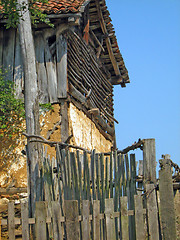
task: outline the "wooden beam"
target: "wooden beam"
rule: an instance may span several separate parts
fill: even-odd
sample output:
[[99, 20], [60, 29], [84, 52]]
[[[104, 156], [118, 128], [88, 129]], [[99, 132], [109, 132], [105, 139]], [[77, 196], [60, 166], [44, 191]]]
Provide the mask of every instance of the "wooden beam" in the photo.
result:
[[19, 193], [27, 193], [27, 188], [0, 188], [0, 195], [6, 194], [11, 195]]
[[110, 39], [108, 35], [108, 34], [104, 20], [100, 5], [99, 0], [95, 0], [98, 14], [99, 19], [101, 27], [103, 34], [107, 37], [105, 38], [106, 44], [110, 58], [116, 75], [120, 75], [121, 76], [120, 70], [115, 57], [113, 51], [111, 44]]

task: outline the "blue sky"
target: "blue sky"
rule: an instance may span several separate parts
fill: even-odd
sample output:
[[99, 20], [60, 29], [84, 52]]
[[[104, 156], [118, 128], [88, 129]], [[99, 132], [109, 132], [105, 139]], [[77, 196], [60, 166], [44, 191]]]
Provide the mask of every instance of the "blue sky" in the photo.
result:
[[[157, 161], [160, 159], [162, 154], [170, 154], [172, 160], [180, 165], [180, 1], [178, 0], [116, 0], [106, 0], [106, 1], [115, 30], [120, 50], [123, 56], [129, 75], [131, 82], [125, 89], [117, 85], [114, 90], [115, 96], [115, 118], [120, 122], [116, 127], [116, 131], [117, 145], [119, 149], [123, 149], [139, 139], [152, 138], [156, 138], [156, 149]], [[137, 161], [143, 157], [140, 151], [135, 151]]]

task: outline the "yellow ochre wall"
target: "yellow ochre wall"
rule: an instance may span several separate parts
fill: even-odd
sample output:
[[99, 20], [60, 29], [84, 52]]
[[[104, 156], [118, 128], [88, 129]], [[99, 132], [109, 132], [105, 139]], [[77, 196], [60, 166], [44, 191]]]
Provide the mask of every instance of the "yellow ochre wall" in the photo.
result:
[[[111, 149], [112, 143], [103, 136], [89, 117], [86, 116], [84, 112], [79, 110], [70, 102], [68, 109], [69, 127], [69, 136], [73, 135], [70, 141], [70, 145], [71, 144], [82, 147], [89, 150], [96, 149], [96, 152], [109, 152]], [[26, 156], [20, 151], [25, 150], [26, 138], [22, 136], [15, 140], [15, 144], [18, 146], [8, 155], [8, 160], [6, 164], [0, 164], [0, 187], [23, 187], [27, 186], [27, 177]], [[59, 104], [53, 105], [53, 110], [46, 112], [42, 112], [40, 116], [41, 135], [47, 139], [49, 135], [49, 141], [61, 141], [61, 123], [60, 108]], [[6, 151], [8, 152], [12, 142], [8, 142], [6, 145], [0, 144], [0, 163], [2, 163], [4, 159], [3, 157], [4, 153], [2, 152]], [[47, 148], [47, 153], [51, 158], [55, 156], [55, 148], [45, 145]]]

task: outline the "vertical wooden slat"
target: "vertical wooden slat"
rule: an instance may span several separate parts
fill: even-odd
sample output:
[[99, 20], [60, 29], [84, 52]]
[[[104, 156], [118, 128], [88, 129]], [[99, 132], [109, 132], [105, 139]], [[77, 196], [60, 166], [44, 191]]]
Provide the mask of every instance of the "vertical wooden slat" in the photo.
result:
[[36, 64], [37, 72], [38, 85], [39, 95], [39, 102], [44, 104], [49, 102], [48, 90], [47, 73], [46, 71], [44, 59], [45, 59], [45, 42], [43, 37], [42, 32], [38, 31], [39, 32], [35, 32], [34, 38], [35, 44]]
[[95, 156], [96, 170], [96, 178], [97, 192], [97, 198], [99, 201], [101, 197], [100, 192], [100, 176], [99, 161], [99, 154], [96, 154]]
[[14, 74], [14, 81], [15, 87], [16, 97], [19, 98], [23, 99], [24, 96], [23, 95], [22, 90], [24, 90], [24, 76], [23, 63], [22, 59], [21, 50], [20, 41], [18, 31], [16, 34], [16, 42], [15, 51]]
[[158, 212], [157, 205], [156, 194], [154, 186], [154, 184], [147, 184], [146, 186], [146, 190], [148, 194], [147, 195], [147, 204], [148, 220], [149, 238], [151, 240], [159, 240], [159, 234], [158, 217]]
[[110, 160], [110, 198], [113, 198], [113, 154], [111, 151]]
[[[138, 176], [143, 177], [143, 160], [139, 160], [138, 175]], [[142, 182], [138, 182], [138, 187], [139, 191], [137, 191], [138, 195], [141, 195], [142, 193], [142, 191], [140, 191], [143, 187], [143, 183]]]
[[4, 31], [3, 42], [3, 66], [4, 70], [7, 70], [6, 76], [6, 80], [13, 81], [13, 74], [14, 60], [15, 42], [16, 29], [10, 28], [11, 29], [7, 29]]
[[[67, 168], [68, 182], [68, 200], [72, 200], [72, 187], [71, 180], [72, 182], [71, 170], [70, 155], [69, 151], [67, 151]], [[78, 167], [79, 169], [79, 164]]]
[[[100, 154], [100, 162], [101, 182], [100, 180], [101, 184], [101, 195], [100, 208], [100, 212], [103, 213], [104, 213], [105, 207], [105, 196], [104, 181], [104, 154]], [[104, 227], [105, 223], [104, 219], [100, 221], [101, 223], [101, 238], [104, 239], [105, 237], [105, 229]]]
[[89, 200], [83, 200], [82, 203], [82, 214], [83, 218], [82, 225], [82, 239], [85, 240], [89, 240], [90, 238], [90, 232], [89, 223], [90, 225], [89, 220], [89, 206], [90, 208]]
[[62, 162], [61, 167], [62, 165], [61, 169], [62, 168], [63, 181], [64, 185], [63, 183], [64, 189], [64, 197], [67, 201], [68, 197], [68, 188], [67, 183], [68, 179], [66, 169], [66, 164], [67, 164], [66, 160], [66, 156], [65, 149], [62, 149], [61, 152], [61, 164]]
[[79, 228], [78, 215], [79, 217], [78, 205], [78, 201], [74, 200], [66, 200], [65, 203], [65, 210], [66, 222], [67, 240], [79, 240], [80, 235]]
[[57, 176], [58, 180], [59, 196], [59, 200], [61, 207], [63, 217], [64, 215], [64, 211], [63, 206], [64, 208], [63, 204], [64, 204], [63, 200], [64, 202], [63, 195], [62, 182], [60, 181], [61, 177], [61, 170], [62, 172], [61, 167], [61, 162], [60, 164], [61, 159], [59, 145], [56, 145], [56, 152], [57, 168]]
[[57, 60], [57, 97], [60, 98], [66, 98], [67, 96], [67, 41], [63, 35], [59, 35], [61, 36], [57, 36], [56, 46]]
[[[48, 43], [47, 39], [48, 40], [46, 36], [44, 36], [46, 44], [45, 49], [45, 58], [47, 74], [48, 91], [50, 102], [51, 103], [57, 102], [58, 98], [57, 97], [57, 77], [56, 62], [55, 58], [52, 56]], [[46, 33], [47, 35], [47, 31], [46, 29]]]
[[46, 239], [47, 235], [46, 237], [46, 215], [47, 217], [46, 208], [46, 202], [39, 201], [37, 202], [36, 203], [35, 215], [36, 217], [36, 226], [35, 224], [36, 230], [36, 239], [39, 240]]
[[169, 159], [162, 159], [160, 163], [161, 168], [159, 172], [159, 183], [160, 203], [160, 208], [161, 220], [163, 235], [163, 239], [169, 239], [173, 240], [177, 239], [176, 236], [176, 232], [175, 213], [174, 199], [173, 184], [172, 179], [171, 164], [171, 160]]
[[21, 211], [22, 227], [22, 239], [25, 240], [29, 240], [29, 223], [28, 219], [29, 221], [28, 216], [29, 216], [28, 211], [28, 202], [26, 201], [21, 201]]
[[114, 209], [114, 203], [113, 199], [105, 199], [105, 214], [106, 230], [106, 239], [109, 240], [109, 239], [112, 240], [116, 240], [116, 238], [115, 223], [113, 215]]
[[176, 231], [177, 239], [180, 239], [180, 193], [178, 189], [175, 194], [174, 201], [175, 206], [176, 222]]
[[129, 235], [128, 220], [128, 212], [127, 205], [128, 201], [127, 196], [122, 197], [120, 198], [121, 206], [121, 222], [122, 240], [129, 240]]
[[106, 163], [105, 167], [106, 165], [105, 170], [105, 198], [109, 198], [109, 159], [110, 158], [106, 157]]
[[100, 209], [100, 201], [98, 200], [94, 200], [93, 203], [93, 240], [99, 240], [100, 238], [100, 215], [99, 217]]
[[143, 208], [142, 197], [138, 195], [136, 195], [134, 196], [135, 210], [135, 218], [136, 234], [136, 240], [145, 240], [146, 238], [144, 229], [145, 229], [144, 223], [143, 212]]
[[52, 215], [53, 231], [53, 236], [54, 238], [52, 239], [57, 240], [61, 240], [63, 239], [61, 225], [61, 220], [60, 222], [61, 214], [60, 206], [59, 202], [55, 201], [52, 201]]
[[126, 181], [126, 175], [124, 163], [124, 155], [122, 155], [122, 166], [121, 164], [122, 170], [122, 178], [123, 192], [123, 196], [127, 196]]
[[[118, 164], [117, 151], [115, 151], [114, 154], [114, 194], [115, 192], [114, 199], [114, 211], [117, 212], [118, 210], [118, 205], [119, 193], [118, 178]], [[115, 218], [115, 226], [116, 238], [118, 238], [118, 220], [119, 219]]]
[[91, 155], [91, 174], [92, 188], [92, 194], [93, 200], [96, 200], [96, 192], [95, 177], [95, 151], [94, 149]]
[[79, 189], [80, 199], [82, 199], [83, 195], [83, 190], [82, 185], [83, 187], [82, 180], [83, 182], [82, 177], [82, 167], [80, 159], [80, 154], [78, 149], [77, 153], [77, 157], [78, 169], [78, 175], [79, 185]]
[[[129, 194], [129, 209], [131, 210], [135, 210], [134, 203], [134, 196], [136, 193], [136, 165], [135, 154], [130, 154], [130, 177]], [[135, 240], [136, 238], [135, 221], [135, 216], [129, 216], [130, 233], [130, 239]]]
[[144, 140], [143, 149], [143, 170], [144, 182], [147, 183], [152, 183], [152, 182], [156, 184], [156, 156], [155, 143], [155, 139], [146, 139]]
[[14, 202], [12, 201], [11, 200], [8, 204], [8, 231], [9, 239], [14, 240], [15, 240], [15, 223], [14, 219], [15, 215], [14, 210]]

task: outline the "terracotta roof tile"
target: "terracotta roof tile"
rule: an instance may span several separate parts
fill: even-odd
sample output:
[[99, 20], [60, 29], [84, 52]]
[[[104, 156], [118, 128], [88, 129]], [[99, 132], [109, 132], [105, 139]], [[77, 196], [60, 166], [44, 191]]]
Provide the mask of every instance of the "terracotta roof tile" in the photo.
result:
[[80, 8], [85, 1], [86, 0], [49, 0], [48, 3], [49, 4], [36, 3], [36, 4], [44, 13], [48, 14], [52, 14], [69, 13], [75, 13], [79, 11], [80, 9]]

